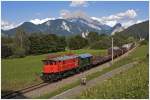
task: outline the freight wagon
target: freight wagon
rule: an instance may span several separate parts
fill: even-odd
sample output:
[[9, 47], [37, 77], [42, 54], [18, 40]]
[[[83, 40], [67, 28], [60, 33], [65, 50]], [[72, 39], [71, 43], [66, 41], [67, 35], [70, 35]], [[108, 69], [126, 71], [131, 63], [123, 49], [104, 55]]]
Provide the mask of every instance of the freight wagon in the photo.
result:
[[[113, 52], [114, 58], [115, 58], [121, 55], [122, 53], [122, 52], [121, 48], [117, 47], [113, 47]], [[112, 48], [109, 48], [108, 51], [108, 55], [112, 55]]]

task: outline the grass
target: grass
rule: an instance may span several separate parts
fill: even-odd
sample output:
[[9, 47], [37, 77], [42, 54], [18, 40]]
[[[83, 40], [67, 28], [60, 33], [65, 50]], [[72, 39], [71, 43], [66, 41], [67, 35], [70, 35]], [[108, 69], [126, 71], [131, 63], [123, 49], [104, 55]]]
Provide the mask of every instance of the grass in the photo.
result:
[[74, 87], [80, 84], [80, 80], [77, 80], [77, 81], [70, 84], [66, 84], [62, 87], [56, 90], [51, 93], [46, 94], [36, 98], [37, 99], [47, 99], [61, 93], [72, 88], [73, 87]]
[[64, 54], [69, 52], [70, 53], [80, 54], [85, 53], [89, 53], [93, 55], [102, 55], [102, 56], [107, 54], [106, 50], [104, 49], [105, 50], [100, 50], [86, 49], [82, 49], [78, 50], [67, 50], [64, 52], [59, 52], [56, 54]]
[[[145, 46], [141, 46], [136, 49], [135, 52], [132, 53], [127, 57], [123, 59], [118, 62], [115, 62], [111, 67], [103, 69], [102, 71], [98, 71], [87, 76], [87, 79], [88, 81], [93, 79], [105, 73], [110, 71], [123, 65], [134, 61], [140, 61], [140, 60], [145, 58], [145, 57], [148, 52], [148, 45], [143, 45]], [[79, 80], [70, 84], [66, 84], [62, 87], [58, 89], [51, 93], [46, 94], [42, 96], [38, 97], [39, 99], [44, 98], [49, 98], [54, 96], [64, 91], [72, 88], [80, 84], [80, 81]]]
[[145, 59], [131, 69], [126, 72], [123, 73], [119, 75], [117, 75], [110, 79], [106, 81], [101, 84], [97, 84], [97, 85], [84, 91], [80, 96], [79, 96], [75, 98], [82, 99], [92, 99], [101, 98], [106, 99], [104, 98], [111, 99], [119, 99], [123, 98], [138, 99], [148, 99], [149, 95], [149, 93], [148, 88], [149, 90], [148, 83], [149, 83], [148, 78], [148, 59]]
[[[24, 58], [7, 59], [2, 59], [2, 74], [1, 72], [2, 78], [1, 77], [2, 86], [1, 84], [2, 93], [8, 91], [14, 90], [28, 86], [32, 84], [33, 84], [41, 82], [42, 81], [38, 79], [38, 76], [41, 72], [42, 68], [42, 64], [41, 60], [43, 60], [46, 56], [48, 54], [43, 54], [45, 55], [29, 56], [28, 56]], [[90, 53], [94, 55], [104, 55], [106, 54], [106, 50], [94, 50], [83, 49], [79, 50], [75, 50], [69, 51], [68, 50], [64, 52], [59, 52], [56, 54], [64, 54], [68, 52], [76, 53], [77, 54], [86, 53]]]

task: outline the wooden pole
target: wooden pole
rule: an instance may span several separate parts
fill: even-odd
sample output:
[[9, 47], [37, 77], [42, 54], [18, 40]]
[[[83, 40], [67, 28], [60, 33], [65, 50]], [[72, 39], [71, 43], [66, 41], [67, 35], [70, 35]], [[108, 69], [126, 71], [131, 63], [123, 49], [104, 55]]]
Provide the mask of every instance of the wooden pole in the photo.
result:
[[113, 54], [114, 56], [113, 51], [113, 36], [112, 39], [112, 64], [113, 62]]

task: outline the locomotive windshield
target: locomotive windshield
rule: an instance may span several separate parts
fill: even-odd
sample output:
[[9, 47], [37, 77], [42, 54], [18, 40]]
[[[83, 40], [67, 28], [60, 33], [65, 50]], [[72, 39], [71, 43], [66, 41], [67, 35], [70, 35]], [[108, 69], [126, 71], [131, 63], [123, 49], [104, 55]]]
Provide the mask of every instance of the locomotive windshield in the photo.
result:
[[43, 64], [46, 65], [53, 65], [57, 63], [55, 61], [47, 60], [43, 60]]

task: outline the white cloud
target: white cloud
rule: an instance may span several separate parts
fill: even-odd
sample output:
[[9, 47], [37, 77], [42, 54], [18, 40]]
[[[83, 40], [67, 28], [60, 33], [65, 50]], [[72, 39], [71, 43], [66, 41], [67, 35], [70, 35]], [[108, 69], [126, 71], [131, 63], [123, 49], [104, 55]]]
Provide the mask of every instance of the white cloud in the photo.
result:
[[137, 23], [141, 23], [142, 22], [147, 20], [137, 20]]
[[70, 18], [81, 18], [85, 19], [89, 21], [92, 19], [88, 16], [87, 15], [86, 13], [80, 10], [70, 12], [69, 10], [61, 10], [60, 13], [61, 18], [67, 19]]
[[16, 27], [20, 25], [21, 24], [23, 23], [17, 24], [11, 23], [7, 21], [1, 20], [1, 29], [6, 30], [8, 30]]
[[73, 0], [72, 2], [71, 0], [70, 6], [73, 7], [80, 7], [78, 6], [87, 7], [89, 5], [87, 1], [81, 0]]
[[132, 25], [137, 23], [138, 19], [137, 21], [136, 18], [137, 14], [135, 10], [131, 9], [129, 9], [129, 10], [115, 14], [109, 16], [105, 16], [100, 18], [95, 17], [90, 17], [84, 12], [80, 10], [74, 11], [64, 10], [60, 11], [60, 16], [65, 19], [70, 18], [83, 18], [89, 21], [91, 21], [91, 18], [94, 20], [96, 20], [102, 23], [103, 24], [104, 24], [108, 25], [112, 27], [118, 23], [121, 23], [123, 27], [128, 27]]
[[116, 24], [117, 24], [117, 21], [116, 20], [110, 21], [102, 21], [102, 19], [95, 17], [90, 17], [94, 20], [98, 20], [97, 21], [101, 22], [101, 24], [105, 24], [112, 27]]
[[132, 25], [140, 23], [146, 20], [128, 20], [130, 21], [122, 22], [122, 26], [125, 28], [126, 28]]
[[127, 27], [136, 23], [137, 23], [137, 20], [135, 19], [137, 15], [136, 11], [132, 9], [130, 9], [124, 12], [122, 12], [108, 16], [100, 17], [102, 18], [90, 17], [93, 19], [97, 20], [102, 23], [113, 27], [116, 23], [120, 23], [125, 27]]
[[94, 20], [101, 21], [100, 18], [94, 17], [90, 17]]
[[105, 24], [112, 27], [117, 24], [117, 21], [115, 20], [113, 21], [106, 21]]
[[136, 11], [132, 9], [130, 9], [124, 12], [119, 13], [105, 17], [100, 18], [104, 21], [106, 20], [107, 21], [120, 20], [128, 19], [132, 19], [136, 17], [137, 15]]
[[62, 10], [61, 9], [60, 14], [61, 17], [66, 19], [71, 17], [72, 16], [70, 11], [68, 10]]
[[56, 18], [47, 18], [43, 19], [34, 19], [29, 21], [32, 22], [32, 23], [37, 25], [40, 24], [41, 24], [49, 20], [54, 20]]
[[137, 15], [136, 11], [132, 9], [130, 9], [125, 12], [117, 14], [117, 16], [124, 17], [135, 18]]
[[134, 24], [136, 24], [136, 21], [132, 20], [128, 20], [130, 21], [123, 22], [122, 25], [123, 26], [126, 28]]

